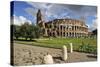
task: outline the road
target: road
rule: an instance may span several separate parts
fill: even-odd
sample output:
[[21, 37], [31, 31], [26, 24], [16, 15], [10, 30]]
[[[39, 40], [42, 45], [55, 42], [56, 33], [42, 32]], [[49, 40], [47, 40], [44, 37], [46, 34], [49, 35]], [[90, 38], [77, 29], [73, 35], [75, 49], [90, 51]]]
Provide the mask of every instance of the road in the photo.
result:
[[77, 52], [69, 53], [68, 54], [68, 60], [67, 61], [63, 61], [61, 57], [62, 57], [62, 50], [60, 49], [48, 48], [36, 46], [29, 45], [19, 44], [14, 43], [14, 63], [15, 67], [17, 64], [17, 66], [22, 65], [20, 66], [25, 65], [38, 65], [43, 64], [43, 56], [47, 54], [48, 53], [53, 56], [54, 62], [55, 63], [65, 63], [80, 62], [84, 62], [93, 61], [97, 61], [97, 58], [92, 56], [92, 54], [84, 53]]

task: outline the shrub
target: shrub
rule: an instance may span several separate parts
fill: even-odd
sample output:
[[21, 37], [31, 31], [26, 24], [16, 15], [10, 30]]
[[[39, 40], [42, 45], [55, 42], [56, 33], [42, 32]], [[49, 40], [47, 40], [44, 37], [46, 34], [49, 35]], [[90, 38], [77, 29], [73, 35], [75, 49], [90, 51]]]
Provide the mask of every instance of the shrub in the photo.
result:
[[87, 44], [84, 44], [83, 41], [81, 46], [80, 44], [78, 51], [83, 52], [95, 54], [97, 54], [97, 48], [95, 46]]

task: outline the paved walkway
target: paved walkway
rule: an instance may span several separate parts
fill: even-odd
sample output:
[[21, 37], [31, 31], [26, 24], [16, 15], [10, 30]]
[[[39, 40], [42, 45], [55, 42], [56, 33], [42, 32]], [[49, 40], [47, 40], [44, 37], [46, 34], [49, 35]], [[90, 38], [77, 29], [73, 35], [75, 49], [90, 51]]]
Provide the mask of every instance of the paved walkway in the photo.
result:
[[68, 53], [68, 60], [65, 62], [61, 59], [62, 54], [62, 50], [60, 49], [49, 48], [41, 47], [33, 46], [29, 45], [19, 44], [14, 43], [14, 65], [30, 65], [43, 64], [43, 60], [42, 62], [43, 58], [43, 56], [47, 54], [48, 53], [52, 55], [55, 63], [65, 63], [78, 62], [92, 61], [96, 61], [98, 59], [94, 57], [92, 57], [93, 55], [86, 53], [82, 53], [78, 52]]

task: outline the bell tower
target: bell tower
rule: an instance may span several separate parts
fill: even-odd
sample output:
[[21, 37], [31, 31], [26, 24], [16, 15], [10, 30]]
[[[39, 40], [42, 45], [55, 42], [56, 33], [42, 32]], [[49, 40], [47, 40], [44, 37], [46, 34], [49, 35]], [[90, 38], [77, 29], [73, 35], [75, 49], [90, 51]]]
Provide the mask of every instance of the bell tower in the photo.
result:
[[42, 21], [42, 15], [40, 9], [39, 9], [37, 13], [37, 24], [41, 23]]
[[38, 25], [42, 32], [41, 33], [44, 37], [45, 31], [46, 33], [45, 26], [45, 21], [42, 20], [42, 15], [40, 9], [39, 9], [37, 13], [37, 22], [36, 20], [37, 27]]

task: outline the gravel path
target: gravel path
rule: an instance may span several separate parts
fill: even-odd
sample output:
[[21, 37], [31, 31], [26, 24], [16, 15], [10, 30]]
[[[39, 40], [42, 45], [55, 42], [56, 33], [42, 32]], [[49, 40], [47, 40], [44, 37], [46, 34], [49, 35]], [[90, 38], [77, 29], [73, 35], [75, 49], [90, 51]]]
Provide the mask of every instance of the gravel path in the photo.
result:
[[94, 57], [93, 58], [91, 54], [86, 53], [82, 53], [78, 52], [68, 53], [68, 60], [67, 61], [63, 61], [61, 58], [62, 54], [62, 50], [60, 49], [49, 48], [41, 47], [33, 46], [29, 45], [19, 44], [14, 43], [14, 65], [18, 65], [16, 66], [22, 65], [20, 66], [25, 65], [32, 65], [43, 64], [43, 60], [42, 62], [43, 58], [43, 56], [47, 54], [48, 53], [52, 55], [54, 60], [54, 63], [65, 63], [78, 62], [91, 61], [95, 61], [98, 59]]

